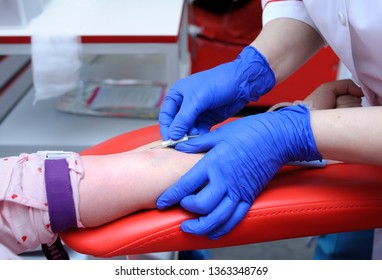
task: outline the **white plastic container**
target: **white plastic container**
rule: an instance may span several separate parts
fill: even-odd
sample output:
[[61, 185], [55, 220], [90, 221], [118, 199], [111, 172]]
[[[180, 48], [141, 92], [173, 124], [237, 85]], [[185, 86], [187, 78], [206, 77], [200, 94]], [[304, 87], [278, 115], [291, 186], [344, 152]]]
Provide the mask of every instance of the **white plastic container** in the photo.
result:
[[17, 28], [23, 28], [27, 26], [31, 20], [37, 16], [41, 13], [43, 9], [44, 1], [42, 0], [0, 0], [0, 29]]

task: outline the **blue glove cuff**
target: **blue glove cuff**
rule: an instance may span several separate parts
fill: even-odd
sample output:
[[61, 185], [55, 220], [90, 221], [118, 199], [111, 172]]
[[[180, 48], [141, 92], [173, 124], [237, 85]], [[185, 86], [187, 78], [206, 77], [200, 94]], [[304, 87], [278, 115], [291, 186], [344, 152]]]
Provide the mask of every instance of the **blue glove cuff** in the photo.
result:
[[246, 46], [239, 55], [236, 61], [240, 63], [239, 68], [241, 67], [240, 71], [238, 71], [241, 75], [241, 81], [239, 85], [239, 89], [243, 95], [247, 97], [247, 99], [252, 101], [256, 101], [263, 95], [270, 91], [274, 87], [276, 80], [275, 75], [269, 64], [264, 56], [255, 48], [251, 46]]
[[[290, 106], [282, 109], [277, 112], [284, 115], [285, 119], [290, 121], [296, 126], [284, 126], [284, 133], [289, 134], [291, 139], [291, 143], [289, 148], [290, 154], [288, 160], [293, 161], [298, 161], [296, 160], [305, 161], [322, 160], [322, 157], [317, 148], [315, 140], [311, 126], [310, 117], [310, 111], [306, 106], [301, 104], [302, 105]], [[299, 143], [299, 145], [293, 144], [295, 143]]]

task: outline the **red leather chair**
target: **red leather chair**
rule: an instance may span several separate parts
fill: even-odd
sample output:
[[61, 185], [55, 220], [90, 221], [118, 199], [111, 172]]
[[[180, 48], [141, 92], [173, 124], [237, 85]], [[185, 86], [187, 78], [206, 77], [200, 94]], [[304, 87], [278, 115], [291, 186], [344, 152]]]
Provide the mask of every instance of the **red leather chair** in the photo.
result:
[[[189, 213], [177, 206], [164, 211], [150, 210], [136, 213], [99, 227], [71, 230], [62, 233], [61, 237], [66, 244], [77, 252], [103, 258], [126, 255], [222, 247], [309, 236], [382, 227], [382, 167], [351, 164], [334, 164], [321, 169], [284, 166], [271, 182], [255, 201], [252, 207], [242, 222], [231, 232], [222, 238], [213, 241], [204, 236], [197, 236], [185, 233], [180, 230], [180, 224], [183, 220], [192, 218], [193, 214]], [[105, 154], [122, 152], [156, 140], [160, 138], [158, 126], [151, 126], [118, 136], [86, 150], [81, 154]]]

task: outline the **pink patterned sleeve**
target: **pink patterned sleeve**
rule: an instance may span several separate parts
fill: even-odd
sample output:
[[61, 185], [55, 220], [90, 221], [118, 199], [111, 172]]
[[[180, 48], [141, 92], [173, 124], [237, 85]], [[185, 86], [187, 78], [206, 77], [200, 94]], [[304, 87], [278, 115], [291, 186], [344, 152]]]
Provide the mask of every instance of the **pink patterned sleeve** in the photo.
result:
[[[0, 159], [0, 242], [16, 254], [23, 252], [29, 249], [34, 249], [44, 242], [49, 245], [54, 242], [57, 236], [51, 229], [45, 188], [44, 173], [44, 160], [37, 154], [20, 154], [19, 156], [3, 158]], [[77, 215], [78, 218], [78, 186], [80, 181], [83, 176], [83, 170], [79, 155], [74, 153], [67, 158], [69, 165], [69, 171]], [[77, 218], [77, 223], [78, 227], [83, 227], [81, 221]]]

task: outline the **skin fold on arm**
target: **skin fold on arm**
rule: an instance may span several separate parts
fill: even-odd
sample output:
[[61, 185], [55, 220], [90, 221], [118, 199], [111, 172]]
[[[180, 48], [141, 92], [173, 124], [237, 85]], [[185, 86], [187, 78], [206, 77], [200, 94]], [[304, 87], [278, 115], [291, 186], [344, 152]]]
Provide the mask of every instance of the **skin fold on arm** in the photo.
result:
[[79, 188], [79, 210], [81, 220], [85, 227], [94, 227], [114, 220], [139, 210], [155, 208], [155, 203], [158, 197], [162, 192], [173, 184], [197, 162], [204, 155], [200, 154], [189, 154], [181, 153], [172, 148], [156, 149], [149, 149], [157, 145], [161, 142], [157, 141], [124, 153], [100, 156], [82, 156], [81, 158], [85, 172], [84, 178], [80, 181]]

